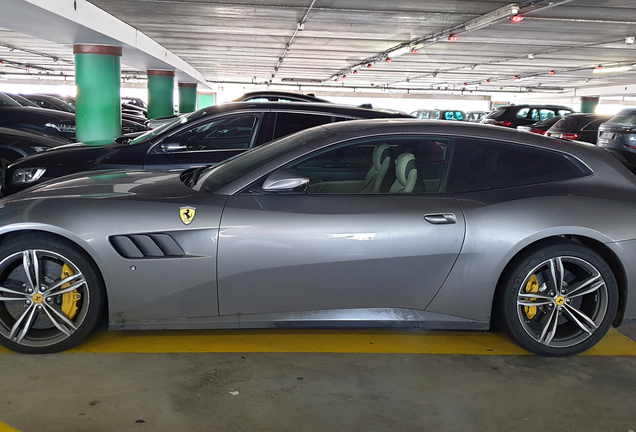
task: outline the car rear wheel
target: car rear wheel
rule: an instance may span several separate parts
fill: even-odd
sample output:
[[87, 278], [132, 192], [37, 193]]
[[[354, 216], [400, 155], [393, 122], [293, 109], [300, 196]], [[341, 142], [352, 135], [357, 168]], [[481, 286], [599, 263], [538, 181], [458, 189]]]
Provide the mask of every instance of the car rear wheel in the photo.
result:
[[0, 344], [14, 351], [25, 353], [52, 353], [68, 349], [76, 345], [86, 337], [95, 326], [102, 312], [104, 303], [104, 288], [100, 278], [96, 273], [94, 266], [81, 250], [71, 244], [45, 234], [25, 234], [8, 241], [0, 247]]
[[538, 355], [551, 356], [566, 356], [578, 354], [594, 346], [608, 331], [615, 317], [618, 305], [618, 290], [615, 278], [610, 268], [600, 256], [591, 250], [578, 244], [564, 242], [537, 250], [525, 256], [516, 263], [502, 280], [501, 316], [506, 329], [513, 339], [524, 348]]

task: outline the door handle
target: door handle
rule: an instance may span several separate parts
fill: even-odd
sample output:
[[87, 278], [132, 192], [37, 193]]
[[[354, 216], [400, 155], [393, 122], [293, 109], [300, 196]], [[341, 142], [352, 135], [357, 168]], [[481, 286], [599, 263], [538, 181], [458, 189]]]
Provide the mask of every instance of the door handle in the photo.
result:
[[451, 213], [447, 213], [445, 214], [428, 214], [423, 217], [428, 222], [432, 224], [454, 224], [458, 221], [455, 215]]

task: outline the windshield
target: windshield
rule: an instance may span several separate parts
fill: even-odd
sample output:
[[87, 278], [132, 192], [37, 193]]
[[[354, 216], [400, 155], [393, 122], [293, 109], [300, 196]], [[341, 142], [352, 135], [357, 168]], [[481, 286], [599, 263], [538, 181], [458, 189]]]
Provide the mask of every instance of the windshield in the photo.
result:
[[2, 93], [0, 93], [0, 106], [21, 106], [20, 104], [9, 97]]
[[208, 167], [203, 169], [198, 177], [198, 181], [191, 187], [195, 190], [204, 192], [214, 193], [226, 185], [234, 181], [253, 170], [278, 157], [279, 156], [316, 139], [320, 139], [330, 134], [327, 130], [319, 126], [278, 139], [267, 144], [248, 151], [233, 157], [218, 165]]
[[177, 116], [174, 120], [164, 124], [141, 135], [129, 142], [129, 145], [133, 145], [138, 144], [159, 135], [164, 132], [178, 125], [188, 123], [188, 115], [185, 116]]

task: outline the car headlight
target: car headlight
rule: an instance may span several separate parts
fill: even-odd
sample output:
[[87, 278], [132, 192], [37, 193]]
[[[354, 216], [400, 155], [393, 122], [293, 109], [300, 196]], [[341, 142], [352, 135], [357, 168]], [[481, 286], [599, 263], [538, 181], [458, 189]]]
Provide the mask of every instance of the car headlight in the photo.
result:
[[24, 168], [18, 169], [13, 173], [12, 181], [16, 184], [27, 184], [34, 183], [42, 177], [46, 170], [46, 168]]

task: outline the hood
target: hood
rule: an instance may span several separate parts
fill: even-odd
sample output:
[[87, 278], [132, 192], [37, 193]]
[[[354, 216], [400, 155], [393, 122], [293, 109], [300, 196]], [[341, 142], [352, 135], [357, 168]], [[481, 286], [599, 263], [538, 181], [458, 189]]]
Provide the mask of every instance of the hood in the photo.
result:
[[8, 113], [20, 114], [33, 119], [37, 119], [41, 121], [63, 121], [67, 123], [75, 124], [75, 114], [50, 109], [40, 108], [36, 110], [30, 107], [18, 106], [4, 106], [0, 108], [5, 116]]
[[60, 199], [127, 199], [159, 201], [177, 199], [193, 195], [199, 194], [183, 184], [180, 178], [181, 172], [167, 171], [120, 170], [106, 170], [102, 171], [85, 172], [66, 176], [46, 182], [34, 187], [10, 196], [0, 202], [0, 208], [6, 203], [47, 199], [51, 198]]
[[12, 166], [16, 168], [23, 167], [35, 167], [39, 166], [50, 167], [60, 164], [63, 165], [72, 161], [75, 163], [93, 163], [99, 158], [109, 155], [112, 151], [125, 146], [121, 144], [114, 143], [103, 146], [89, 146], [83, 143], [73, 143], [59, 146], [54, 149], [40, 153], [34, 154], [18, 160]]
[[0, 139], [4, 145], [22, 143], [46, 147], [58, 147], [67, 144], [69, 141], [59, 137], [54, 137], [40, 132], [9, 128], [4, 127], [0, 127]]

